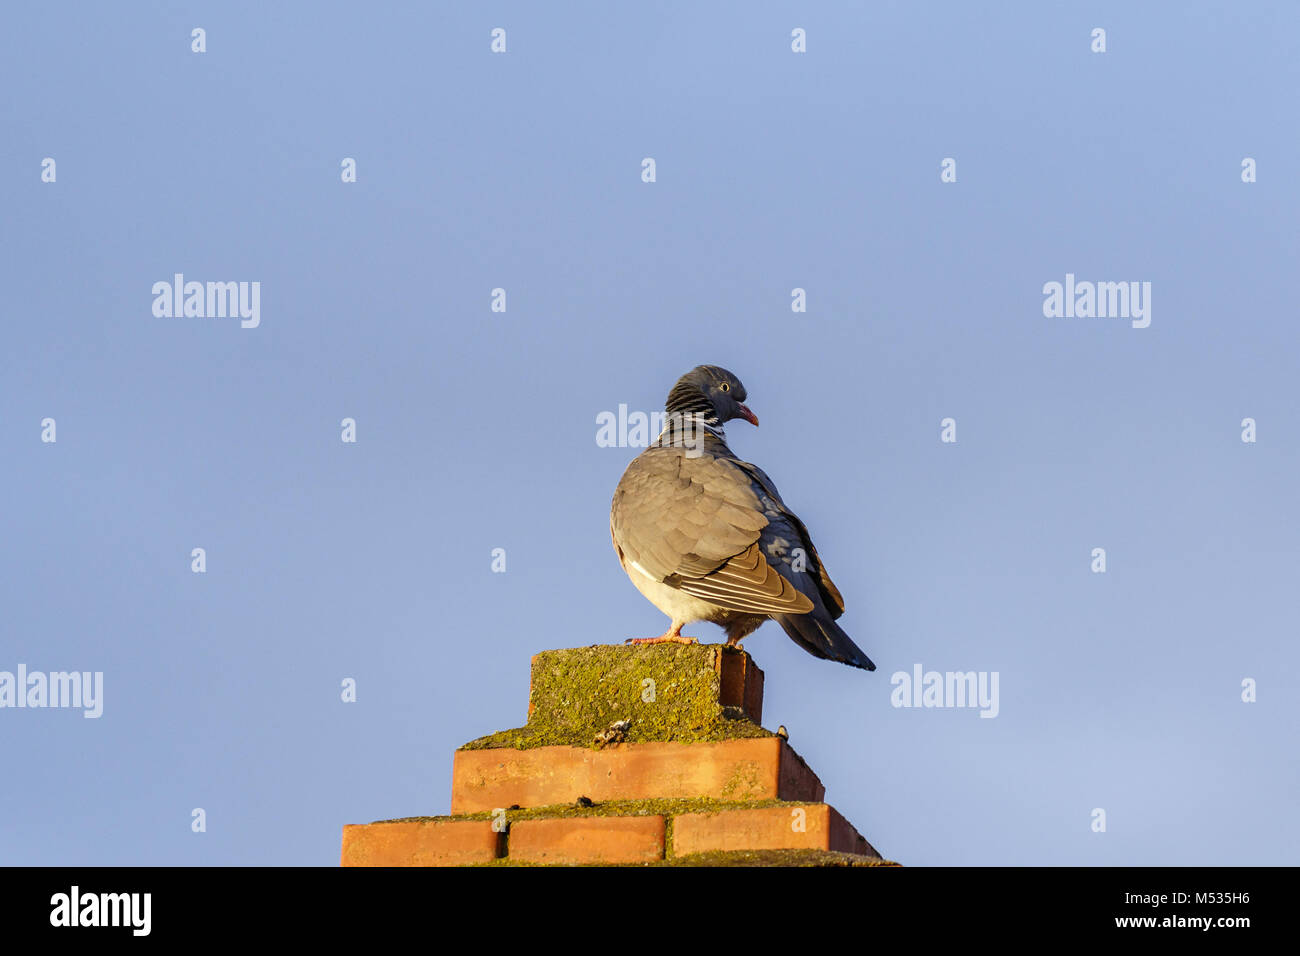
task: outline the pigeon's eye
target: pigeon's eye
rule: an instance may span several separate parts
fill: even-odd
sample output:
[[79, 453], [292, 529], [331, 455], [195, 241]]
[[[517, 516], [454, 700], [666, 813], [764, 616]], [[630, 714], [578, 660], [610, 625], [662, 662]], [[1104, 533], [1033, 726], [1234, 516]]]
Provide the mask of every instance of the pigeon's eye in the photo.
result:
[[720, 390], [724, 392], [729, 392], [729, 384], [724, 382], [720, 386]]

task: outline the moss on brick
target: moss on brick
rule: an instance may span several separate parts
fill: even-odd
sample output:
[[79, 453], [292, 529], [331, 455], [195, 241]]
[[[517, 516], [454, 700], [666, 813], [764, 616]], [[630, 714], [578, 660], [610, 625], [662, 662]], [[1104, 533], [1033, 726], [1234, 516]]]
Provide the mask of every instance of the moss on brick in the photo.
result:
[[494, 867], [541, 866], [633, 866], [656, 867], [880, 867], [898, 867], [897, 863], [874, 858], [832, 851], [803, 849], [719, 851], [635, 864], [545, 864], [506, 858], [468, 865]]
[[[729, 801], [706, 798], [658, 798], [626, 801], [609, 801], [584, 808], [572, 803], [506, 811], [507, 822], [550, 818], [661, 815], [665, 818], [665, 859], [631, 866], [771, 866], [792, 867], [895, 866], [899, 864], [870, 857], [831, 851], [807, 849], [736, 851], [717, 851], [673, 857], [673, 821], [676, 816], [691, 813], [712, 813], [740, 809], [757, 809], [787, 806], [808, 806], [806, 801], [763, 800], [759, 801]], [[492, 819], [490, 810], [471, 814], [407, 817], [375, 822], [381, 823], [436, 822]], [[494, 866], [611, 865], [607, 864], [547, 864], [504, 858], [470, 866]]]
[[[609, 801], [586, 807], [570, 804], [553, 805], [505, 811], [507, 822], [541, 818], [664, 815], [667, 819], [680, 814], [714, 812], [738, 809], [753, 809], [784, 806], [807, 806], [807, 801], [762, 800], [758, 801], [728, 801], [706, 798], [652, 798], [654, 799]], [[492, 819], [493, 814], [489, 810], [470, 814], [407, 817], [374, 822], [381, 823], [420, 822], [437, 822]]]
[[[595, 645], [591, 647], [540, 652], [533, 660], [530, 696], [531, 712], [526, 726], [484, 736], [465, 744], [462, 749], [531, 748], [558, 745], [597, 747], [595, 737], [616, 721], [630, 720], [624, 742], [678, 741], [695, 742], [774, 736], [746, 717], [740, 708], [720, 705], [720, 655], [742, 653], [719, 645], [652, 645]], [[643, 700], [647, 679], [653, 681], [653, 701]]]
[[853, 867], [894, 866], [898, 864], [876, 858], [833, 851], [809, 849], [774, 849], [768, 850], [716, 851], [689, 855], [663, 861], [661, 865], [682, 866], [768, 866], [791, 867]]

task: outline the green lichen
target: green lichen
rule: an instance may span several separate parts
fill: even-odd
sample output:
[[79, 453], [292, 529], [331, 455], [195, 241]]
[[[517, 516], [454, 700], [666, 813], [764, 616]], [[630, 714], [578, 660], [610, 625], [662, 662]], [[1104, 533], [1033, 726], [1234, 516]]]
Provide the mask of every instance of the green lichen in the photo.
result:
[[809, 849], [774, 849], [768, 850], [716, 851], [689, 855], [660, 861], [658, 865], [715, 867], [719, 866], [738, 867], [742, 866], [815, 867], [853, 867], [898, 866], [898, 864], [877, 858], [833, 851]]
[[[653, 798], [651, 799], [608, 801], [585, 807], [574, 804], [565, 804], [506, 810], [506, 822], [543, 818], [662, 815], [667, 818], [688, 813], [712, 813], [741, 808], [752, 809], [785, 806], [808, 806], [806, 801], [763, 800], [757, 801], [731, 801], [708, 798]], [[374, 822], [380, 823], [437, 822], [492, 819], [493, 814], [490, 810], [475, 813], [455, 815], [405, 817]]]
[[486, 867], [552, 866], [599, 867], [620, 866], [665, 867], [898, 867], [897, 863], [876, 858], [832, 851], [804, 849], [716, 851], [641, 863], [617, 864], [549, 864], [505, 858], [468, 865]]
[[[715, 851], [678, 857], [674, 856], [673, 830], [675, 816], [693, 813], [714, 813], [732, 810], [808, 806], [806, 801], [761, 800], [757, 801], [731, 801], [708, 798], [656, 798], [637, 800], [609, 801], [588, 806], [567, 804], [505, 810], [507, 823], [527, 820], [578, 817], [634, 816], [661, 815], [665, 821], [665, 859], [634, 864], [579, 864], [541, 863], [511, 859], [507, 854], [496, 860], [469, 865], [480, 866], [701, 866], [705, 867], [726, 866], [833, 867], [894, 866], [898, 864], [876, 858], [841, 852], [806, 849]], [[380, 821], [376, 823], [437, 822], [492, 819], [493, 812], [483, 811], [469, 814], [407, 817]]]
[[746, 716], [741, 708], [721, 705], [720, 655], [744, 653], [715, 645], [660, 644], [656, 645], [603, 645], [538, 653], [533, 660], [530, 696], [531, 713], [525, 726], [491, 734], [466, 743], [462, 749], [531, 748], [559, 745], [597, 747], [595, 737], [616, 721], [631, 721], [623, 740], [630, 743], [660, 741], [694, 742], [774, 736]]
[[721, 793], [724, 798], [737, 799], [743, 795], [759, 791], [762, 785], [761, 776], [761, 771], [757, 764], [751, 761], [746, 761], [738, 764], [735, 770], [721, 789]]

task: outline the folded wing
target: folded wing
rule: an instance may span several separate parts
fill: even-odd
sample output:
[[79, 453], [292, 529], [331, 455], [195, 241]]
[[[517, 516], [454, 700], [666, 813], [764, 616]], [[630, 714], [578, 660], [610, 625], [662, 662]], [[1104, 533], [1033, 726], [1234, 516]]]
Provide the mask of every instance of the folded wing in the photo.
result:
[[769, 523], [751, 476], [731, 460], [704, 456], [692, 459], [674, 448], [650, 448], [631, 463], [620, 484], [611, 509], [611, 535], [627, 566], [663, 583], [729, 610], [759, 614], [802, 614], [813, 610], [813, 602], [769, 563], [761, 536]]

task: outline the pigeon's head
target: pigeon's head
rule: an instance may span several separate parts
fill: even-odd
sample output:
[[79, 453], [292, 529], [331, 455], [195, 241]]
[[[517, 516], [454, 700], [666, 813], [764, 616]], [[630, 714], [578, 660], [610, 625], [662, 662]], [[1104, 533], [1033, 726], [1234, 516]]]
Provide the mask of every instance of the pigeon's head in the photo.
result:
[[707, 424], [718, 425], [737, 418], [744, 419], [755, 426], [759, 424], [757, 417], [744, 403], [746, 392], [744, 386], [734, 374], [718, 366], [700, 365], [688, 372], [679, 379], [670, 392], [666, 404], [668, 414], [700, 414]]

